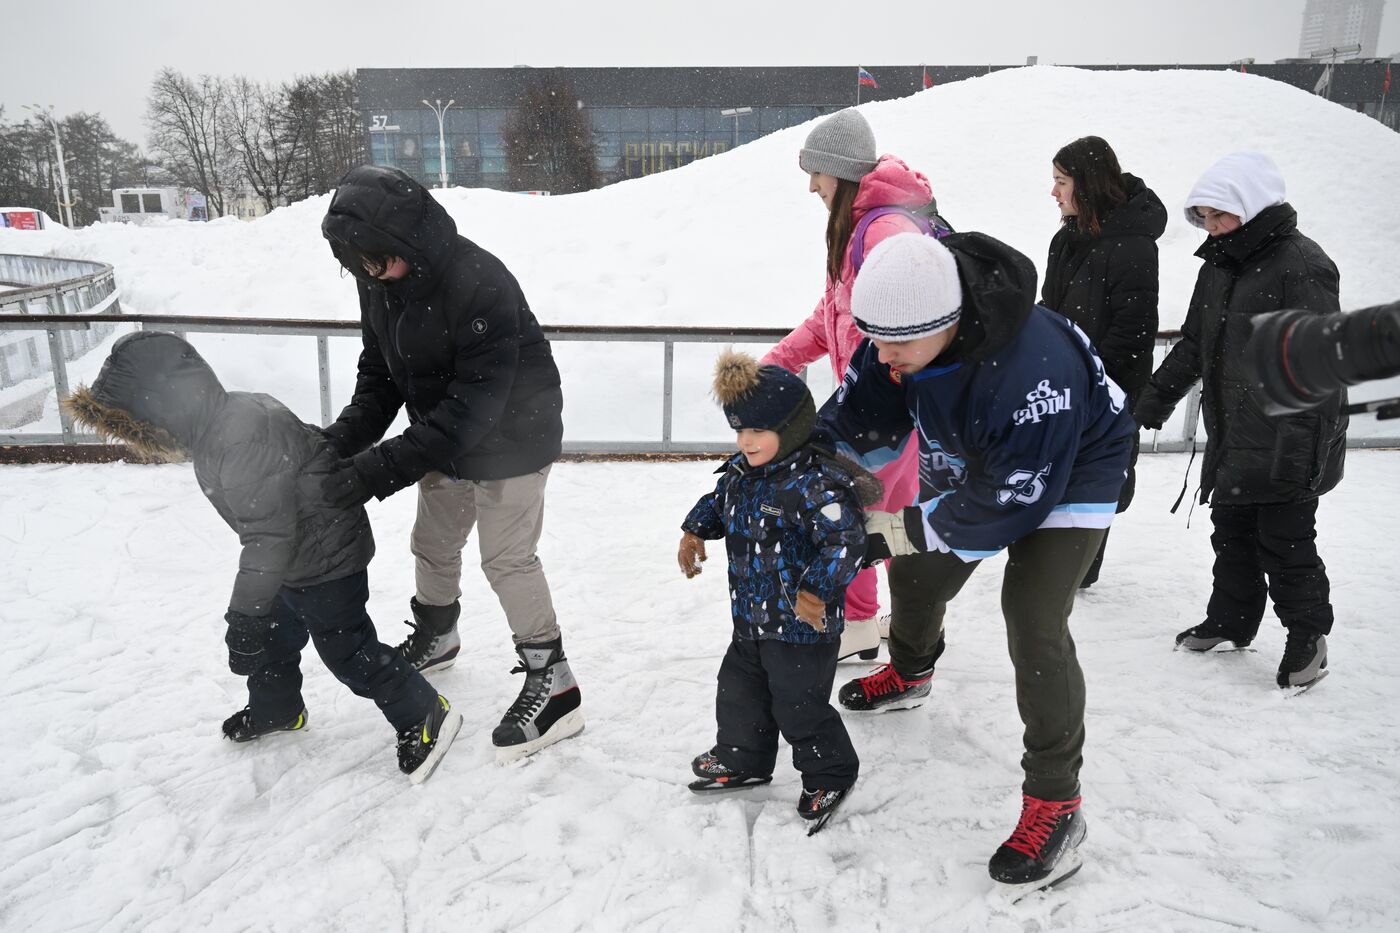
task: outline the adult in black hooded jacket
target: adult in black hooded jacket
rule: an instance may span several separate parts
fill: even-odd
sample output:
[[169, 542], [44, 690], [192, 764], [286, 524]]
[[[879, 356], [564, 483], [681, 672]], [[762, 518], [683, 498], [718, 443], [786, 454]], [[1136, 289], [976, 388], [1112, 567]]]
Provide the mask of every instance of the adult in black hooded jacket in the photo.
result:
[[1201, 405], [1207, 437], [1199, 485], [1200, 503], [1210, 502], [1213, 525], [1214, 583], [1204, 622], [1177, 636], [1178, 646], [1204, 651], [1226, 641], [1247, 646], [1259, 628], [1268, 596], [1289, 634], [1278, 676], [1279, 686], [1293, 686], [1315, 679], [1326, 665], [1326, 638], [1333, 621], [1329, 581], [1315, 545], [1316, 500], [1340, 481], [1343, 473], [1347, 422], [1344, 391], [1309, 411], [1278, 417], [1267, 416], [1252, 389], [1244, 352], [1254, 316], [1291, 307], [1323, 314], [1338, 311], [1338, 271], [1324, 250], [1297, 230], [1297, 214], [1284, 199], [1284, 182], [1277, 166], [1264, 154], [1243, 152], [1226, 156], [1204, 174], [1187, 199], [1187, 218], [1211, 234], [1195, 254], [1203, 260], [1179, 341], [1153, 375], [1134, 412], [1141, 425], [1158, 429], [1197, 380], [1202, 382]]
[[[340, 182], [321, 226], [335, 256], [358, 280], [363, 342], [354, 396], [325, 434], [346, 459], [326, 483], [344, 502], [386, 497], [417, 482], [418, 510], [410, 546], [416, 558], [416, 593], [410, 602], [414, 632], [399, 648], [423, 672], [451, 665], [459, 650], [461, 552], [472, 529], [477, 528], [483, 569], [503, 608], [527, 677], [524, 688], [492, 736], [502, 757], [518, 757], [582, 729], [577, 686], [567, 663], [549, 589], [536, 550], [542, 529], [545, 485], [550, 467], [561, 451], [561, 381], [549, 346], [515, 278], [495, 256], [458, 234], [452, 218], [426, 189], [397, 169], [366, 165], [351, 170]], [[401, 435], [380, 441], [402, 407], [411, 423]]]
[[91, 387], [78, 389], [64, 404], [78, 422], [123, 441], [150, 458], [191, 458], [198, 485], [223, 520], [239, 535], [242, 549], [225, 619], [230, 670], [247, 678], [248, 706], [224, 722], [223, 734], [242, 743], [272, 732], [301, 730], [308, 719], [301, 692], [300, 652], [310, 637], [329, 670], [356, 694], [373, 699], [399, 735], [399, 765], [416, 783], [429, 775], [455, 735], [461, 719], [405, 659], [379, 641], [365, 607], [368, 597], [366, 568], [375, 549], [364, 507], [340, 507], [326, 500], [321, 481], [337, 458], [324, 437], [268, 395], [227, 391], [192, 345], [170, 333], [142, 331], [119, 338]]
[[[1042, 304], [1068, 317], [1089, 336], [1109, 376], [1125, 391], [1131, 406], [1145, 386], [1151, 373], [1158, 322], [1159, 267], [1157, 241], [1165, 230], [1167, 215], [1161, 200], [1138, 177], [1121, 171], [1115, 153], [1105, 140], [1089, 135], [1067, 144], [1054, 155], [1052, 195], [1060, 207], [1063, 223], [1050, 244], [1042, 293]], [[1118, 505], [1118, 512], [1127, 510], [1135, 491], [1135, 466], [1138, 450], [1135, 436], [1130, 465]], [[1098, 581], [1108, 535], [1080, 586], [1087, 587]]]

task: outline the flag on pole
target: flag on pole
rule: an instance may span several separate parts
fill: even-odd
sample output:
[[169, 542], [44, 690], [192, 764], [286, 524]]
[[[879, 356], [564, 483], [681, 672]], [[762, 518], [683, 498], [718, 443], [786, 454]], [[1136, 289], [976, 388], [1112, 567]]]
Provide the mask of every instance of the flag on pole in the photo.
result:
[[1387, 64], [1382, 88], [1383, 94], [1387, 94], [1391, 83], [1391, 68], [1390, 64]]
[[1248, 73], [1247, 70], [1246, 64], [1242, 62], [1239, 69], [1240, 73]]
[[872, 74], [862, 67], [858, 65], [858, 85], [870, 87], [877, 89], [880, 87], [878, 83]]
[[1314, 89], [1314, 93], [1318, 95], [1323, 95], [1330, 90], [1330, 86], [1332, 78], [1332, 64], [1326, 64], [1315, 85]]
[[933, 82], [928, 74], [926, 65], [922, 67], [922, 83], [925, 90], [933, 87]]

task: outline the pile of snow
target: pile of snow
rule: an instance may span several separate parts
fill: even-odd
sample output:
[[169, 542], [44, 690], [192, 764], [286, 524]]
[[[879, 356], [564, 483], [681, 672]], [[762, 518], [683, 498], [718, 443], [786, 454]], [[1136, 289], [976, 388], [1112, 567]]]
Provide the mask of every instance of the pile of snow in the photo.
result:
[[[861, 105], [883, 151], [898, 155], [930, 176], [943, 211], [958, 228], [984, 230], [1025, 252], [1041, 267], [1060, 216], [1049, 194], [1051, 156], [1061, 145], [1081, 135], [1098, 134], [1113, 144], [1125, 169], [1143, 177], [1170, 208], [1170, 225], [1162, 241], [1162, 326], [1175, 326], [1183, 317], [1198, 263], [1191, 254], [1205, 235], [1187, 224], [1179, 209], [1194, 180], [1218, 157], [1241, 148], [1264, 150], [1280, 164], [1303, 231], [1318, 241], [1342, 269], [1343, 306], [1356, 307], [1400, 297], [1393, 270], [1400, 238], [1400, 137], [1374, 120], [1277, 81], [1231, 71], [1091, 72], [1054, 66], [1008, 70], [935, 88], [908, 98]], [[717, 324], [792, 325], [810, 311], [821, 289], [825, 211], [795, 161], [809, 126], [798, 126], [681, 169], [575, 196], [539, 198], [479, 189], [450, 189], [439, 194], [463, 233], [497, 254], [515, 271], [541, 320], [549, 324]], [[354, 283], [341, 275], [318, 231], [328, 200], [320, 196], [254, 220], [153, 226], [99, 225], [74, 232], [0, 233], [0, 251], [41, 252], [107, 261], [116, 267], [126, 302], [141, 313], [220, 314], [307, 318], [354, 318]]]

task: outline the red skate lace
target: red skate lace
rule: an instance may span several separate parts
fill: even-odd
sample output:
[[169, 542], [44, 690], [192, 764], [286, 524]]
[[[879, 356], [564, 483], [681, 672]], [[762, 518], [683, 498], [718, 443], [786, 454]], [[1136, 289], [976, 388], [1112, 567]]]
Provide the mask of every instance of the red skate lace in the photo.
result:
[[874, 673], [859, 680], [866, 700], [893, 692], [903, 692], [907, 687], [917, 685], [929, 679], [928, 677], [907, 681], [899, 675], [892, 665], [887, 663]]
[[1077, 797], [1067, 801], [1046, 801], [1023, 794], [1023, 810], [1018, 825], [1004, 845], [1035, 859], [1040, 858], [1041, 850], [1053, 831], [1060, 816], [1078, 809], [1082, 798]]

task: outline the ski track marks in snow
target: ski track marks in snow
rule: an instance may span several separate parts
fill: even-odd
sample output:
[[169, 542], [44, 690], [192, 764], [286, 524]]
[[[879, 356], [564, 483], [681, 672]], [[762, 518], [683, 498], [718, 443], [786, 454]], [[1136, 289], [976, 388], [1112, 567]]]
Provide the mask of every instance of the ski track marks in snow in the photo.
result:
[[[1174, 633], [1200, 620], [1210, 580], [1209, 513], [1168, 515], [1187, 457], [1143, 456], [1135, 506], [1115, 524], [1102, 583], [1079, 598], [1072, 624], [1088, 681], [1085, 868], [1062, 888], [1009, 905], [986, 876], [985, 862], [1018, 817], [1020, 733], [999, 608], [1000, 558], [978, 570], [948, 612], [948, 649], [923, 708], [846, 720], [863, 763], [857, 790], [823, 832], [811, 838], [793, 808], [801, 786], [784, 744], [771, 786], [702, 798], [686, 791], [691, 757], [713, 744], [714, 678], [730, 631], [722, 542], [709, 543], [704, 574], [686, 582], [673, 563], [680, 518], [713, 483], [713, 463], [556, 465], [541, 550], [584, 699], [586, 731], [521, 763], [497, 765], [488, 735], [519, 686], [504, 620], [467, 547], [461, 660], [431, 679], [465, 717], [465, 726], [433, 780], [415, 789], [396, 771], [392, 732], [372, 706], [335, 682], [310, 652], [305, 659], [309, 730], [238, 747], [219, 739], [219, 722], [244, 703], [240, 680], [226, 671], [222, 616], [239, 546], [199, 493], [188, 466], [0, 467], [0, 638], [0, 929], [32, 931], [607, 930], [1384, 930], [1398, 917], [1395, 787], [1400, 784], [1395, 589], [1400, 502], [1373, 492], [1394, 487], [1400, 452], [1351, 451], [1345, 482], [1322, 501], [1319, 536], [1339, 621], [1329, 647], [1334, 677], [1306, 696], [1287, 700], [1272, 684], [1284, 632], [1270, 614], [1251, 652], [1198, 656], [1170, 650]], [[371, 567], [371, 612], [384, 642], [401, 640], [413, 575], [407, 542], [414, 497], [407, 492], [370, 508], [380, 553]], [[843, 663], [838, 684], [867, 668]]]

